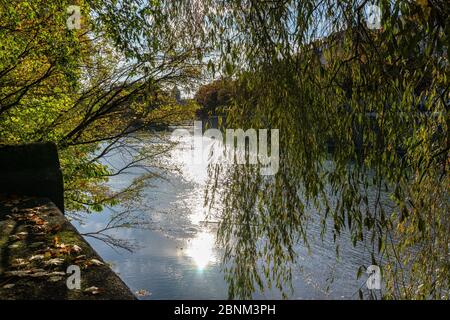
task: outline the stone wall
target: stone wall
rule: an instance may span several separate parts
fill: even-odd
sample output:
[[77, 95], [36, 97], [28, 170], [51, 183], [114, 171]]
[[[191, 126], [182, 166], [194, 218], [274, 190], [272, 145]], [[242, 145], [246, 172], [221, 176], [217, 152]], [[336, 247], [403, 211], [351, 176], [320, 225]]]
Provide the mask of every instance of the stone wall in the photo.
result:
[[64, 213], [64, 192], [63, 179], [60, 167], [56, 145], [52, 143], [30, 143], [32, 144], [14, 145], [0, 145], [0, 194], [42, 197], [48, 198]]
[[[135, 300], [135, 296], [126, 285], [111, 269], [85, 240], [50, 200], [41, 198], [0, 196], [0, 300], [26, 300], [30, 299], [49, 300], [108, 300], [112, 299], [127, 300]], [[76, 287], [70, 285], [74, 267], [79, 270], [78, 276], [80, 286]]]

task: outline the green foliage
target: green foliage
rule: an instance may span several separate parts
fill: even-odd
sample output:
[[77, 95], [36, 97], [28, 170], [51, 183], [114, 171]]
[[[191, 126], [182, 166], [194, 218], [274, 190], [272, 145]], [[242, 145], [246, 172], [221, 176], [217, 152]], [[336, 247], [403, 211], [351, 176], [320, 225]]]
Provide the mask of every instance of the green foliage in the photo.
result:
[[[448, 245], [449, 208], [448, 195], [448, 158], [449, 152], [448, 129], [448, 45], [449, 41], [448, 6], [444, 1], [423, 2], [385, 1], [376, 2], [382, 9], [381, 29], [372, 30], [367, 27], [364, 16], [366, 1], [231, 1], [224, 4], [211, 2], [208, 18], [211, 24], [206, 30], [220, 52], [219, 64], [226, 74], [236, 79], [237, 89], [227, 120], [227, 126], [234, 128], [280, 128], [280, 170], [274, 177], [260, 177], [256, 169], [248, 166], [212, 167], [209, 201], [219, 200], [224, 202], [219, 238], [226, 251], [224, 262], [230, 287], [230, 297], [249, 297], [256, 288], [262, 289], [263, 278], [282, 290], [291, 278], [290, 264], [297, 262], [292, 250], [299, 238], [307, 245], [306, 226], [310, 218], [319, 219], [338, 236], [349, 229], [352, 242], [366, 241], [374, 250], [374, 263], [384, 266], [386, 284], [385, 298], [448, 298], [450, 283]], [[394, 205], [380, 201], [382, 193], [390, 194]], [[329, 162], [328, 146], [333, 146], [332, 166]], [[222, 177], [226, 177], [226, 188], [217, 188]], [[370, 199], [369, 193], [375, 193], [375, 199]]]
[[[154, 10], [139, 10], [125, 2], [95, 0], [91, 1], [80, 0], [75, 3], [81, 10], [81, 29], [70, 30], [67, 26], [68, 15], [67, 9], [74, 1], [0, 1], [0, 143], [12, 144], [40, 141], [52, 141], [57, 144], [64, 177], [66, 208], [70, 211], [101, 211], [105, 205], [111, 206], [126, 198], [126, 193], [137, 195], [139, 182], [123, 191], [111, 191], [106, 184], [109, 176], [117, 174], [103, 164], [102, 159], [127, 136], [145, 127], [179, 122], [193, 118], [197, 106], [190, 102], [185, 106], [181, 106], [171, 99], [166, 87], [177, 82], [182, 86], [198, 77], [198, 67], [191, 62], [197, 59], [197, 53], [190, 47], [180, 47], [181, 37], [176, 37], [162, 28], [167, 27], [167, 14], [154, 2]], [[165, 23], [157, 32], [151, 28], [151, 20], [160, 24]], [[147, 50], [150, 32], [153, 50]], [[131, 162], [144, 159], [139, 153]]]
[[200, 116], [216, 115], [224, 112], [223, 108], [224, 110], [231, 102], [233, 95], [233, 82], [228, 79], [220, 79], [207, 84], [200, 86], [195, 95], [194, 100], [202, 107], [199, 111]]

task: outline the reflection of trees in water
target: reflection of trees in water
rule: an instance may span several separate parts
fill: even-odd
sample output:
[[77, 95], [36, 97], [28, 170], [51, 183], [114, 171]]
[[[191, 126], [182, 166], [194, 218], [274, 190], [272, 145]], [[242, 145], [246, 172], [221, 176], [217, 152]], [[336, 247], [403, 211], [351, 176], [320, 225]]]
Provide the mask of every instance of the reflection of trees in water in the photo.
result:
[[[107, 222], [99, 229], [87, 232], [81, 235], [93, 238], [102, 242], [114, 249], [121, 249], [132, 251], [140, 246], [131, 239], [125, 239], [118, 237], [116, 231], [127, 228], [142, 229], [157, 229], [150, 218], [142, 213], [153, 209], [143, 199], [143, 193], [147, 190], [154, 188], [154, 180], [167, 180], [166, 173], [179, 169], [166, 159], [178, 142], [170, 140], [168, 134], [163, 133], [145, 133], [137, 134], [112, 143], [103, 145], [100, 152], [94, 156], [94, 160], [101, 159], [107, 165], [110, 170], [106, 175], [108, 179], [113, 178], [117, 183], [106, 180], [104, 187], [104, 198], [97, 198], [85, 205], [92, 207], [106, 203], [113, 205], [104, 205], [104, 214], [108, 214]], [[69, 217], [83, 224], [91, 212], [68, 212]]]
[[140, 228], [138, 229], [146, 228], [150, 223], [144, 220], [135, 213], [139, 214], [140, 212], [136, 210], [126, 210], [118, 212], [112, 209], [113, 212], [105, 226], [95, 231], [82, 233], [83, 236], [92, 238], [101, 241], [113, 249], [123, 249], [131, 252], [139, 247], [139, 246], [130, 239], [125, 239], [117, 237], [114, 233], [115, 230], [126, 228]]
[[[227, 74], [235, 76], [235, 94], [228, 112], [227, 125], [233, 128], [280, 128], [280, 170], [269, 182], [259, 176], [256, 169], [243, 166], [232, 168], [217, 166], [211, 169], [212, 179], [209, 186], [212, 190], [222, 183], [219, 177], [226, 176], [224, 192], [217, 196], [224, 203], [219, 238], [225, 249], [225, 264], [231, 297], [250, 297], [254, 289], [262, 289], [264, 280], [283, 291], [283, 282], [288, 286], [292, 276], [290, 268], [296, 261], [293, 246], [299, 239], [307, 246], [309, 241], [306, 232], [309, 205], [315, 209], [314, 215], [323, 222], [323, 228], [331, 230], [336, 239], [345, 236], [354, 244], [366, 241], [373, 255], [368, 264], [382, 265], [385, 290], [381, 293], [387, 298], [448, 299], [450, 283], [448, 179], [448, 92], [447, 21], [448, 6], [442, 1], [381, 3], [382, 29], [369, 30], [365, 22], [365, 0], [355, 7], [354, 1], [329, 1], [253, 2], [245, 7], [240, 1], [232, 1], [224, 5], [216, 4], [211, 13], [216, 44], [226, 53], [221, 56]], [[327, 156], [326, 144], [332, 144], [334, 168], [328, 169], [323, 164]], [[383, 190], [388, 193], [393, 205], [384, 205], [381, 200]], [[370, 202], [368, 196], [371, 189], [375, 192], [374, 202]]]

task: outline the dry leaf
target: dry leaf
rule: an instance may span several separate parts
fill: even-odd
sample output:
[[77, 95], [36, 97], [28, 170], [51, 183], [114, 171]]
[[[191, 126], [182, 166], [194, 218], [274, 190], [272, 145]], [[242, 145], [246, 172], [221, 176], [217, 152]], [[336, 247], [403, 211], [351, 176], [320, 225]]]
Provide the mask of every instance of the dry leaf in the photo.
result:
[[44, 255], [40, 254], [36, 255], [32, 255], [29, 259], [31, 261], [37, 260], [41, 260], [44, 259]]
[[99, 294], [101, 291], [101, 289], [97, 287], [93, 286], [91, 287], [90, 287], [84, 290], [85, 293], [89, 293], [93, 295]]
[[50, 265], [61, 265], [64, 261], [63, 259], [59, 258], [54, 258], [52, 259], [51, 259], [45, 262], [45, 264]]
[[14, 260], [13, 266], [15, 267], [24, 266], [30, 263], [24, 259], [18, 258]]
[[17, 235], [10, 235], [9, 238], [13, 241], [21, 240], [21, 238]]
[[63, 280], [63, 277], [59, 276], [51, 276], [49, 279], [50, 282], [57, 282]]
[[59, 240], [58, 236], [55, 236], [53, 240], [53, 244], [56, 248], [59, 244]]
[[72, 247], [72, 251], [76, 253], [78, 253], [82, 251], [82, 248], [81, 247], [77, 245], [73, 245]]
[[137, 290], [136, 295], [138, 295], [140, 297], [150, 296], [151, 294], [150, 292], [144, 289], [142, 289], [138, 291]]
[[29, 274], [30, 277], [44, 277], [49, 275], [49, 273], [45, 271], [41, 271], [37, 272]]
[[90, 262], [91, 264], [99, 266], [99, 265], [103, 265], [104, 263], [96, 259], [91, 259]]
[[17, 271], [8, 271], [4, 273], [6, 277], [7, 276], [15, 276], [19, 277], [28, 276], [32, 273], [32, 270], [21, 270]]

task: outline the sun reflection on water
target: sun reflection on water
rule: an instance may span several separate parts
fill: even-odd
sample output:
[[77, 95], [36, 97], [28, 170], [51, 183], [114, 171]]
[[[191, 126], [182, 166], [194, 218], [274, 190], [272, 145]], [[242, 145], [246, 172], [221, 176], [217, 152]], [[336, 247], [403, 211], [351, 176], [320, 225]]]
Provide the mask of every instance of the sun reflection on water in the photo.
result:
[[204, 193], [208, 175], [208, 162], [196, 163], [194, 160], [194, 151], [193, 149], [196, 139], [202, 139], [203, 150], [207, 155], [212, 148], [219, 148], [211, 138], [192, 137], [182, 137], [177, 140], [180, 144], [172, 153], [171, 158], [181, 169], [182, 175], [186, 182], [190, 184], [190, 188], [187, 192], [183, 192], [177, 203], [180, 208], [184, 208], [185, 212], [189, 213], [188, 217], [190, 226], [197, 230], [185, 244], [185, 248], [182, 252], [181, 255], [190, 259], [199, 272], [205, 270], [208, 266], [217, 262], [215, 242], [216, 242], [215, 232], [207, 227], [203, 222], [208, 220], [208, 210], [204, 203]]
[[214, 263], [216, 261], [216, 257], [214, 251], [215, 242], [215, 238], [214, 234], [206, 231], [202, 231], [195, 236], [195, 238], [191, 239], [186, 250], [185, 249], [185, 254], [193, 260], [196, 265], [198, 270], [201, 271], [205, 269], [210, 263]]

